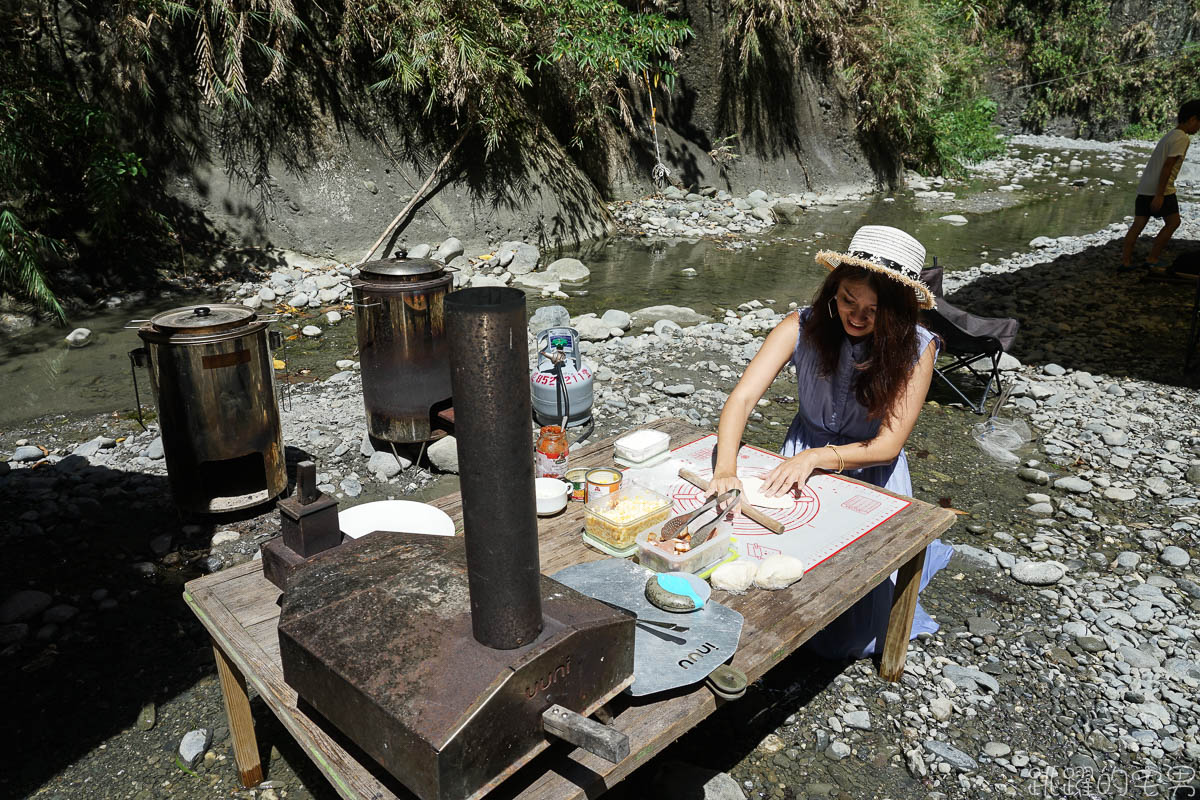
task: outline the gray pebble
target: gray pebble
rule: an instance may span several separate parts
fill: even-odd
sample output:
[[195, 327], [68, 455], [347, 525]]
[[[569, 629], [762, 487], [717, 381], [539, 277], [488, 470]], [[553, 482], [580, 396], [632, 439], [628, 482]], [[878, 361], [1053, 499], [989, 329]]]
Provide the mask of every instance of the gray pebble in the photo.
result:
[[1175, 567], [1184, 567], [1188, 565], [1191, 559], [1189, 553], [1176, 545], [1170, 545], [1163, 549], [1158, 559], [1163, 563]]
[[835, 741], [825, 750], [825, 755], [832, 760], [839, 761], [848, 757], [851, 753], [851, 748], [845, 743], [839, 741]]
[[928, 740], [923, 743], [924, 748], [932, 754], [944, 760], [956, 769], [963, 771], [970, 771], [978, 768], [978, 763], [967, 754], [949, 744], [932, 740]]
[[863, 730], [871, 730], [871, 725], [870, 714], [866, 711], [860, 710], [847, 713], [843, 715], [843, 720], [847, 727]]
[[0, 606], [0, 624], [6, 624], [26, 621], [43, 613], [52, 604], [52, 596], [48, 593], [36, 590], [23, 590], [10, 595]]
[[17, 447], [9, 458], [15, 462], [26, 462], [37, 461], [46, 457], [41, 449], [35, 446], [29, 445]]
[[180, 743], [178, 750], [179, 755], [184, 764], [192, 768], [207, 750], [211, 742], [211, 731], [207, 729], [196, 729], [185, 734]]
[[1015, 564], [1011, 570], [1012, 577], [1022, 584], [1041, 586], [1055, 584], [1065, 576], [1065, 569], [1062, 565], [1055, 562], [1022, 561]]

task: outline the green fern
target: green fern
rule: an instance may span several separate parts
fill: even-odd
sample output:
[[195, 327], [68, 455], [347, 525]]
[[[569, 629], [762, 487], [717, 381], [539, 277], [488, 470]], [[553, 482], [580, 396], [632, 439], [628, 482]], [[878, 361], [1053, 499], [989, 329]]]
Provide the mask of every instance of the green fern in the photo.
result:
[[9, 210], [1, 210], [0, 215], [0, 286], [30, 299], [41, 309], [54, 314], [60, 323], [66, 321], [65, 311], [46, 280], [44, 265], [48, 257], [60, 255], [64, 247], [60, 241], [26, 229], [16, 214]]

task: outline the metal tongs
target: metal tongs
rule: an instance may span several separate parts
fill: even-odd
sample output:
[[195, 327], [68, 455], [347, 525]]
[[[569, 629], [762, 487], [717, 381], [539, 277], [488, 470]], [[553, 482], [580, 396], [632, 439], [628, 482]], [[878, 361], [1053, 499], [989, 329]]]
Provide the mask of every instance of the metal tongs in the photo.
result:
[[[740, 505], [740, 489], [732, 489], [717, 496], [710, 498], [706, 503], [686, 517], [682, 515], [666, 523], [660, 535], [670, 533], [663, 540], [678, 537], [686, 532], [690, 533], [690, 549], [694, 549], [706, 543], [714, 534], [718, 524], [726, 514], [732, 513]], [[712, 519], [697, 525], [697, 521], [709, 512], [715, 512]]]

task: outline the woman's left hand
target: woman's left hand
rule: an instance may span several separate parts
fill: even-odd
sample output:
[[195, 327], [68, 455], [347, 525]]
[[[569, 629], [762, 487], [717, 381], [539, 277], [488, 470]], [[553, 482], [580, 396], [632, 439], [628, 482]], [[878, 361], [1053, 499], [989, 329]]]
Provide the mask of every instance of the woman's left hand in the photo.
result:
[[803, 486], [807, 479], [816, 467], [815, 450], [805, 450], [789, 458], [770, 471], [764, 479], [762, 490], [766, 496], [772, 497], [780, 495], [791, 490], [793, 486]]

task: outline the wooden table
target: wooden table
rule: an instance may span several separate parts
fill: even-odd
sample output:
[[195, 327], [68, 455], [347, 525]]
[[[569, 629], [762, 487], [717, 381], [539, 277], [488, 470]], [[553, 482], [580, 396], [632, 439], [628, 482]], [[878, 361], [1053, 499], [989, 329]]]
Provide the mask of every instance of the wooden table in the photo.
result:
[[[257, 560], [188, 582], [183, 597], [211, 635], [237, 765], [244, 785], [253, 787], [263, 779], [247, 691], [248, 682], [306, 751], [342, 798], [412, 798], [411, 794], [372, 763], [363, 764], [297, 708], [297, 694], [283, 681], [277, 633], [279, 591], [262, 576], [261, 562]], [[893, 572], [899, 570], [888, 630], [881, 656], [881, 676], [898, 681], [903, 669], [927, 544], [953, 524], [954, 512], [914, 500], [909, 507], [808, 573], [803, 580], [784, 591], [752, 591], [739, 597], [716, 591], [713, 598], [741, 612], [745, 618], [740, 645], [731, 663], [754, 682]], [[615, 726], [630, 738], [630, 756], [616, 766], [582, 750], [553, 746], [488, 796], [555, 799], [594, 797], [616, 784], [714, 711], [722, 701], [700, 683], [691, 693], [669, 695], [660, 699], [620, 696], [609, 705], [615, 713]], [[541, 570], [548, 575], [576, 563], [609, 557], [581, 543], [582, 505], [572, 503], [562, 515], [539, 521]], [[572, 466], [611, 465], [612, 438], [573, 450]], [[668, 431], [675, 446], [700, 438], [703, 431], [673, 418], [642, 426]], [[461, 524], [461, 498], [457, 493], [432, 502]]]

